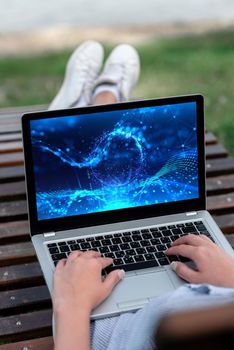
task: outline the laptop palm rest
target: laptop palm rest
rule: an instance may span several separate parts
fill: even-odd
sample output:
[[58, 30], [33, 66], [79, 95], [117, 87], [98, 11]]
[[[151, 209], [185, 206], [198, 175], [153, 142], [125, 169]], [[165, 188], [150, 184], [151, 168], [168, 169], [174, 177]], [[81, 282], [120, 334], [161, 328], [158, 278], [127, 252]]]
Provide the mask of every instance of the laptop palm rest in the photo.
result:
[[[108, 299], [96, 309], [94, 311], [92, 316], [94, 317], [104, 313], [106, 308], [109, 310], [111, 309], [115, 309], [115, 313], [122, 312], [125, 310], [135, 310], [142, 307], [147, 303], [153, 298], [175, 289], [176, 287], [169, 276], [168, 271], [155, 271], [155, 270], [150, 273], [140, 274], [134, 274], [126, 275], [124, 279], [117, 285]], [[147, 294], [147, 298], [145, 297]]]

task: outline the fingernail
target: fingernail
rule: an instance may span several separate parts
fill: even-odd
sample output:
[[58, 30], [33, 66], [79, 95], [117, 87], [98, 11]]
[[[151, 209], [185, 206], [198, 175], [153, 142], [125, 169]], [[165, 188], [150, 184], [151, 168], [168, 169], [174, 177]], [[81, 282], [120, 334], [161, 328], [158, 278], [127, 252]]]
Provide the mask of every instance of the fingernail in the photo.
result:
[[125, 275], [125, 270], [121, 269], [122, 270], [118, 270], [118, 275], [121, 281], [124, 277]]
[[170, 265], [173, 271], [176, 271], [176, 268], [177, 264], [174, 260], [173, 263], [172, 261]]

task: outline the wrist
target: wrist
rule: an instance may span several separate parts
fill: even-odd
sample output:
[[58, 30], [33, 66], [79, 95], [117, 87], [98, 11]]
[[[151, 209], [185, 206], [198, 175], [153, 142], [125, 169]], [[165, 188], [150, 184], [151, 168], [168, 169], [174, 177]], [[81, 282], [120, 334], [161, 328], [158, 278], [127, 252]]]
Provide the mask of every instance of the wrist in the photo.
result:
[[53, 303], [53, 311], [56, 318], [63, 318], [72, 315], [78, 315], [81, 317], [86, 317], [86, 316], [90, 317], [91, 309], [88, 305], [71, 304], [63, 303]]

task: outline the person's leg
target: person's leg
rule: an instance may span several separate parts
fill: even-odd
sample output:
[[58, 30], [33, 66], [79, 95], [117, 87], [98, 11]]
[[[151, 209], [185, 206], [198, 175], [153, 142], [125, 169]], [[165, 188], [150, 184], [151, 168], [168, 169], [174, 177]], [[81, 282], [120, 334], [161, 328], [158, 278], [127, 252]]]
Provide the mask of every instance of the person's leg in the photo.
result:
[[140, 61], [139, 56], [136, 50], [130, 45], [123, 44], [116, 47], [111, 53], [106, 62], [102, 72], [95, 82], [93, 89], [93, 93], [92, 104], [103, 104], [127, 101], [133, 88], [138, 80], [140, 72]]
[[87, 41], [82, 44], [74, 51], [69, 60], [67, 64], [66, 71], [63, 83], [58, 93], [53, 100], [49, 107], [49, 110], [66, 108], [79, 107], [85, 106], [91, 103], [92, 92], [93, 86], [97, 78], [99, 73], [102, 66], [104, 53], [103, 48], [100, 43], [93, 41]]

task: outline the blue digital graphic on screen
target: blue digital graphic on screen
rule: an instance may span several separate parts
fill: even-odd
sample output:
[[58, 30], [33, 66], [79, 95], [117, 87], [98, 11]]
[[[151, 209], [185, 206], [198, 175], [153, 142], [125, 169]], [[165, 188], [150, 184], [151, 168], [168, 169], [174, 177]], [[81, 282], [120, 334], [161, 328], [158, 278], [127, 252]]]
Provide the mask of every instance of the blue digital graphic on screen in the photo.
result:
[[185, 200], [198, 198], [197, 134], [196, 127], [196, 102], [186, 103], [103, 112], [81, 115], [69, 116], [31, 121], [31, 133], [38, 219], [42, 220], [119, 209]]

